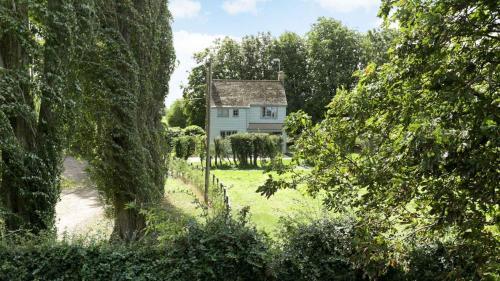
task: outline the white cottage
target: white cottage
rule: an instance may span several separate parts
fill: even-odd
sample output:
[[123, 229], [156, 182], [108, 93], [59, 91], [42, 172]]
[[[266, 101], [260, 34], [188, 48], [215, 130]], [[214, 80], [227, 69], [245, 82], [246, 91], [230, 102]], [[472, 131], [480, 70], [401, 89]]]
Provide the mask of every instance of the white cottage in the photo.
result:
[[210, 112], [210, 132], [211, 144], [215, 138], [219, 137], [223, 138], [238, 132], [256, 132], [282, 135], [284, 140], [283, 150], [285, 150], [286, 137], [283, 130], [283, 125], [286, 115], [286, 110], [287, 102], [282, 79], [278, 80], [214, 80], [212, 86], [212, 90]]

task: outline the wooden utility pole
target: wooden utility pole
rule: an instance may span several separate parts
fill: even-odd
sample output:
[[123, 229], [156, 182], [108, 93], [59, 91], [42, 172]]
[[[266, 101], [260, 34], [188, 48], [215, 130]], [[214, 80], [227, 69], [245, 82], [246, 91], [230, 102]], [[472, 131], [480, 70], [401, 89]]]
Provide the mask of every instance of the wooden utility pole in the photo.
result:
[[206, 79], [207, 83], [206, 100], [206, 110], [205, 123], [206, 145], [206, 150], [205, 179], [204, 201], [208, 206], [208, 196], [210, 180], [210, 168], [211, 164], [210, 149], [210, 105], [212, 85], [212, 63], [209, 58], [208, 63]]

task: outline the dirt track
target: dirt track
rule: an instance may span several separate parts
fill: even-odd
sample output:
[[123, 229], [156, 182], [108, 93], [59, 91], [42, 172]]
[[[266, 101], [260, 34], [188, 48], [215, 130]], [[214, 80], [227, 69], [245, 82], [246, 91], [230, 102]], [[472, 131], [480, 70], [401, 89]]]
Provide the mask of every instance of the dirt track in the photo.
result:
[[63, 177], [68, 181], [72, 183], [73, 187], [68, 189], [63, 189], [60, 202], [56, 205], [56, 223], [58, 235], [60, 238], [65, 231], [69, 235], [83, 234], [96, 231], [96, 228], [109, 228], [110, 221], [104, 218], [104, 209], [102, 204], [99, 200], [98, 193], [91, 185], [91, 183], [85, 171], [86, 164], [83, 162], [68, 156], [64, 161], [64, 168]]

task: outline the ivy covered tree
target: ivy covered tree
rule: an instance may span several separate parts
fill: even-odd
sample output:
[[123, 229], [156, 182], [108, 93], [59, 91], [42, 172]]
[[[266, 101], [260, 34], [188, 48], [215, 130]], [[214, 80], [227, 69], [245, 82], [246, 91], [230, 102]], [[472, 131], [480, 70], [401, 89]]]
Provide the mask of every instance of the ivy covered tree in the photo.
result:
[[31, 1], [1, 1], [0, 6], [0, 173], [0, 193], [2, 212], [7, 230], [25, 230], [35, 232], [54, 229], [55, 205], [59, 197], [59, 179], [64, 141], [63, 127], [67, 116], [67, 107], [70, 101], [68, 93], [71, 60], [74, 49], [73, 41], [75, 22], [75, 8], [80, 4], [72, 1], [49, 0], [42, 3]]
[[296, 142], [297, 160], [312, 164], [312, 172], [305, 178], [298, 174], [292, 182], [286, 179], [270, 180], [259, 190], [268, 196], [280, 188], [291, 187], [306, 180], [310, 194], [326, 191], [325, 205], [338, 211], [352, 211], [370, 221], [377, 216], [388, 227], [399, 225], [408, 226], [408, 232], [421, 237], [453, 237], [475, 242], [482, 241], [483, 254], [494, 258], [499, 239], [493, 237], [498, 226], [498, 203], [500, 199], [498, 189], [500, 151], [498, 50], [499, 34], [499, 3], [495, 1], [447, 1], [443, 0], [395, 1], [384, 1], [380, 13], [386, 20], [399, 23], [400, 29], [389, 62], [383, 65], [370, 64], [364, 71], [355, 89], [339, 91], [330, 104], [325, 120], [314, 126], [305, 114], [295, 114], [286, 126], [292, 132], [301, 132]]
[[141, 236], [145, 225], [145, 219], [141, 210], [159, 202], [163, 199], [164, 181], [166, 174], [166, 148], [163, 125], [161, 121], [164, 110], [164, 99], [168, 92], [168, 83], [173, 66], [174, 57], [170, 24], [171, 16], [164, 1], [157, 0], [131, 2], [113, 1], [95, 1], [95, 23], [92, 28], [92, 44], [85, 52], [81, 65], [82, 73], [80, 77], [82, 96], [80, 103], [81, 119], [77, 121], [77, 127], [86, 130], [85, 140], [97, 145], [84, 153], [90, 161], [92, 176], [107, 203], [112, 207], [115, 217], [114, 236], [124, 240], [134, 240]]

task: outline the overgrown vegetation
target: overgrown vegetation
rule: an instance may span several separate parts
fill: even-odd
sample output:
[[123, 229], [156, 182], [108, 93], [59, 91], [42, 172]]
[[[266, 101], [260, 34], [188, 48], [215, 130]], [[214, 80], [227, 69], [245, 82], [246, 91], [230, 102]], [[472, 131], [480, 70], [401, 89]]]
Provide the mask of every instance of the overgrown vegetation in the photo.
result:
[[0, 6], [0, 169], [0, 194], [2, 214], [7, 230], [14, 231], [22, 229], [36, 233], [43, 230], [51, 230], [54, 225], [54, 209], [60, 193], [60, 166], [64, 144], [63, 129], [71, 101], [68, 92], [72, 89], [71, 78], [76, 72], [71, 67], [75, 57], [76, 47], [75, 22], [81, 5], [73, 1], [48, 0], [40, 4], [33, 1], [1, 1]]
[[[400, 34], [389, 54], [389, 62], [382, 65], [371, 64], [360, 74], [360, 81], [355, 89], [339, 91], [330, 104], [324, 120], [314, 126], [307, 115], [297, 114], [288, 120], [287, 128], [295, 138], [296, 163], [304, 161], [313, 167], [309, 177], [298, 175], [291, 178], [271, 179], [260, 190], [267, 194], [282, 188], [293, 188], [299, 183], [306, 183], [310, 193], [326, 192], [325, 206], [341, 213], [353, 211], [368, 224], [380, 224], [387, 236], [410, 243], [420, 239], [446, 240], [451, 238], [458, 242], [449, 246], [459, 248], [459, 242], [469, 249], [481, 243], [483, 251], [474, 253], [476, 279], [484, 278], [485, 265], [498, 262], [494, 249], [499, 248], [498, 227], [498, 178], [499, 140], [498, 83], [499, 79], [496, 49], [498, 49], [498, 3], [489, 1], [422, 1], [407, 2], [384, 1], [380, 13], [388, 21], [396, 21], [401, 25]], [[462, 268], [448, 265], [458, 271], [449, 275], [460, 279]], [[455, 252], [457, 259], [469, 260], [465, 252]], [[281, 172], [293, 171], [292, 167]]]
[[215, 165], [223, 166], [223, 160], [228, 160], [229, 164], [231, 155], [234, 163], [235, 164], [243, 167], [248, 166], [257, 166], [259, 157], [262, 162], [275, 160], [282, 150], [282, 137], [277, 135], [273, 135], [261, 133], [240, 133], [229, 136], [228, 138], [216, 138], [214, 141], [214, 155]]
[[75, 1], [24, 1], [2, 1], [0, 5], [0, 71], [0, 75], [1, 185], [2, 206], [6, 211], [4, 216], [8, 230], [24, 228], [35, 231], [52, 228], [54, 221], [54, 208], [59, 196], [60, 169], [65, 137], [70, 136], [70, 145], [73, 151], [89, 160], [94, 180], [106, 200], [113, 208], [115, 216], [115, 235], [121, 239], [130, 240], [140, 235], [145, 223], [138, 209], [146, 205], [153, 204], [161, 200], [166, 169], [165, 147], [161, 117], [163, 102], [168, 90], [168, 83], [174, 59], [170, 26], [170, 15], [164, 1], [120, 2], [95, 0]]
[[447, 280], [496, 280], [499, 276], [492, 271], [478, 271], [474, 254], [483, 249], [480, 245], [462, 247], [446, 244], [425, 243], [412, 246], [402, 255], [396, 255], [388, 242], [376, 230], [361, 226], [353, 219], [323, 219], [307, 223], [286, 222], [280, 246], [272, 245], [271, 240], [247, 223], [244, 212], [236, 219], [228, 219], [224, 216], [217, 216], [202, 224], [193, 223], [186, 225], [185, 230], [172, 237], [160, 233], [159, 237], [170, 237], [158, 243], [146, 240], [129, 244], [112, 244], [96, 242], [56, 242], [52, 239], [20, 240], [3, 240], [0, 245], [0, 280], [177, 280], [278, 280], [406, 280], [410, 281]]

